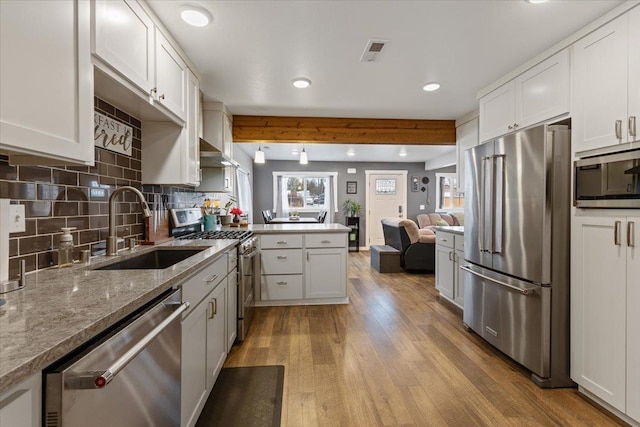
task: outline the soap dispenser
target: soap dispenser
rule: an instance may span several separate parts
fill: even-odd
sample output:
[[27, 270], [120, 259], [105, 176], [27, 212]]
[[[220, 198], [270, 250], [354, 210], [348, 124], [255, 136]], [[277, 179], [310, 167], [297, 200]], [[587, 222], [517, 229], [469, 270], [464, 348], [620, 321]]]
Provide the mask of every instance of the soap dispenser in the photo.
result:
[[64, 232], [60, 237], [58, 249], [58, 267], [70, 267], [73, 263], [73, 254], [74, 246], [73, 237], [69, 231], [75, 230], [75, 227], [64, 227], [60, 229]]

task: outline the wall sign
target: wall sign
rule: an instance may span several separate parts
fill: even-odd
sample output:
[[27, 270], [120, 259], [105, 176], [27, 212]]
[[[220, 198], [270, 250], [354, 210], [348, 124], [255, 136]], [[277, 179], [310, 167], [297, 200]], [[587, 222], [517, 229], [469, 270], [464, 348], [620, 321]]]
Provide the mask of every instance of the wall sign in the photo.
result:
[[133, 128], [114, 119], [108, 117], [98, 112], [94, 112], [94, 139], [96, 146], [130, 156], [132, 155], [132, 148]]

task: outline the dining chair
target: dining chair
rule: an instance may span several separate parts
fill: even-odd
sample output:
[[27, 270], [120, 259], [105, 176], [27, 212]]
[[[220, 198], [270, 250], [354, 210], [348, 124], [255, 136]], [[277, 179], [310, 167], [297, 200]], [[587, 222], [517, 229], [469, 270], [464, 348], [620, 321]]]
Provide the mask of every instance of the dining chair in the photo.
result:
[[271, 220], [270, 213], [268, 210], [265, 210], [261, 211], [263, 218], [265, 224], [268, 224]]

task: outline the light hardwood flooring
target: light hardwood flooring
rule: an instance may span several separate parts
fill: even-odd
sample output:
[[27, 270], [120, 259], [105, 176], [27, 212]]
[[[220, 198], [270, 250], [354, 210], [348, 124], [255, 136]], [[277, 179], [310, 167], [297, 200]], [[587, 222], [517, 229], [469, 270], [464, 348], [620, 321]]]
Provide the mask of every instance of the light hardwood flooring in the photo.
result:
[[285, 375], [282, 426], [511, 426], [612, 426], [621, 423], [584, 400], [575, 389], [542, 390], [532, 383], [526, 370], [490, 347], [474, 334], [463, 329], [461, 314], [440, 302], [433, 275], [395, 274], [379, 274], [369, 266], [369, 252], [349, 253], [348, 270], [349, 305], [277, 307], [258, 308], [246, 341], [233, 347], [224, 366], [285, 365]]

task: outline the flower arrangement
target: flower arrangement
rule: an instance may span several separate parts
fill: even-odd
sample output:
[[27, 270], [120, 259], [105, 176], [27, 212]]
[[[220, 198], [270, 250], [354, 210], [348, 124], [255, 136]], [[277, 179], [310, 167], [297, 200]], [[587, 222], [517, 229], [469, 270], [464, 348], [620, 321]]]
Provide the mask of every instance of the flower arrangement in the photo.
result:
[[242, 213], [243, 213], [241, 209], [237, 207], [235, 207], [231, 209], [229, 213], [233, 215], [242, 215]]

